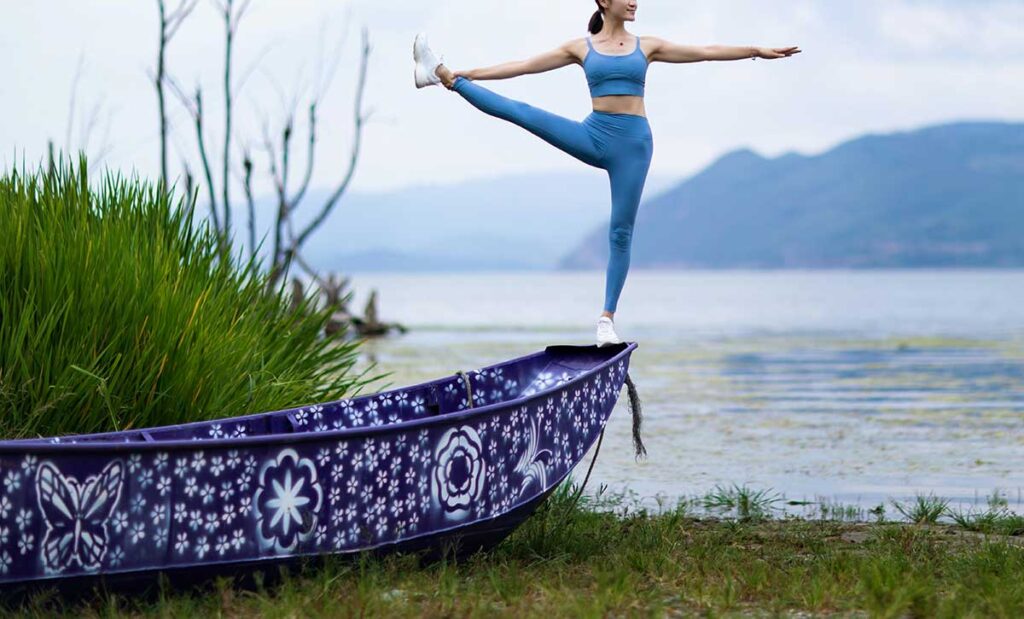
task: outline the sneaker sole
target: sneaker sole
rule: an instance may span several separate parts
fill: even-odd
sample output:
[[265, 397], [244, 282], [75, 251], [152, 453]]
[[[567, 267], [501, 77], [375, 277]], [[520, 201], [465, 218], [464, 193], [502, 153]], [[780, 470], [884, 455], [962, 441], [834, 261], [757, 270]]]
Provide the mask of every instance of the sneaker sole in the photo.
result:
[[439, 76], [433, 75], [433, 77], [424, 65], [421, 62], [420, 54], [418, 52], [418, 45], [424, 34], [420, 33], [414, 38], [413, 48], [414, 60], [416, 65], [414, 71], [414, 82], [417, 88], [422, 88], [433, 85], [438, 85], [442, 83]]
[[437, 82], [430, 80], [429, 76], [426, 72], [425, 68], [418, 64], [417, 65], [414, 70], [414, 81], [417, 88], [423, 88], [428, 86], [441, 84], [439, 77]]

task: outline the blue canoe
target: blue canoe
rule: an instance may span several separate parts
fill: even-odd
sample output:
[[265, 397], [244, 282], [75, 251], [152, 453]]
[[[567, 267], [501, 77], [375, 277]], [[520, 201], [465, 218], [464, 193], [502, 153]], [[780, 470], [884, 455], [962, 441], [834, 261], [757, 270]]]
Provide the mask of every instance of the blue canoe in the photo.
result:
[[578, 463], [602, 432], [627, 376], [629, 357], [638, 344], [630, 342], [608, 347], [559, 345], [516, 359], [405, 388], [272, 412], [190, 424], [111, 433], [0, 441], [0, 586], [91, 580], [95, 577], [243, 567], [313, 555], [353, 553], [371, 549], [416, 550], [455, 542], [468, 549], [487, 547], [501, 541], [538, 506]]

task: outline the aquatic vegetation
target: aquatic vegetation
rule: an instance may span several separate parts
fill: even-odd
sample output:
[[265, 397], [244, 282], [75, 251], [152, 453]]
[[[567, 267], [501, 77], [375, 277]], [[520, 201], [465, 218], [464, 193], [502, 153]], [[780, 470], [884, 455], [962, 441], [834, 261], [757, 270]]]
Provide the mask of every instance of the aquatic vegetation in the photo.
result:
[[867, 520], [868, 511], [858, 505], [846, 504], [838, 502], [832, 502], [827, 499], [817, 503], [819, 518], [823, 520], [834, 520], [844, 522], [862, 522]]
[[782, 496], [769, 489], [763, 489], [757, 490], [744, 486], [734, 484], [728, 488], [718, 485], [703, 497], [703, 506], [707, 509], [734, 513], [739, 520], [761, 520], [768, 516], [773, 510], [775, 504], [783, 500]]
[[1024, 535], [1024, 516], [1015, 513], [1009, 509], [1009, 501], [1005, 494], [996, 489], [987, 499], [988, 507], [984, 510], [967, 509], [959, 508], [947, 510], [947, 515], [958, 526], [964, 529], [989, 534], [996, 534], [1016, 536]]
[[925, 495], [918, 493], [913, 501], [908, 503], [892, 500], [892, 504], [898, 512], [911, 522], [917, 524], [935, 524], [942, 515], [946, 513], [949, 503], [948, 499], [937, 497], [932, 493]]
[[0, 347], [0, 436], [21, 437], [127, 429], [242, 414], [343, 397], [365, 383], [363, 374], [350, 371], [356, 359], [358, 342], [321, 334], [330, 312], [314, 309], [312, 295], [295, 311], [279, 291], [268, 291], [267, 278], [257, 263], [222, 254], [206, 222], [193, 221], [194, 196], [179, 197], [150, 182], [108, 174], [93, 189], [84, 157], [77, 165], [61, 160], [49, 171], [10, 170], [0, 177]]

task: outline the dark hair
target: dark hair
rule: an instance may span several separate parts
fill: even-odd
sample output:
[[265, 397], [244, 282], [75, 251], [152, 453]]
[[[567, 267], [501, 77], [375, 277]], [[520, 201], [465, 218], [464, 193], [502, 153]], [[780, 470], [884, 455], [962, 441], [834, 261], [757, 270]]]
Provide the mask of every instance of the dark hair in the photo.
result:
[[595, 2], [598, 6], [598, 10], [594, 13], [589, 22], [588, 29], [591, 34], [596, 34], [600, 32], [603, 27], [604, 22], [603, 15], [604, 8], [600, 6], [600, 0], [595, 0]]

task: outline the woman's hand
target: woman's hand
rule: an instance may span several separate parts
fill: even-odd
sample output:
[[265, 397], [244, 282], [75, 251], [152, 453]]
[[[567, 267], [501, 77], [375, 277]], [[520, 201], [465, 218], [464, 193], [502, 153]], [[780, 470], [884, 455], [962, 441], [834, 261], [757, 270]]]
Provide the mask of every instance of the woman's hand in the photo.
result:
[[788, 57], [801, 51], [796, 45], [792, 47], [780, 48], [756, 47], [757, 54], [754, 58], [774, 59]]

